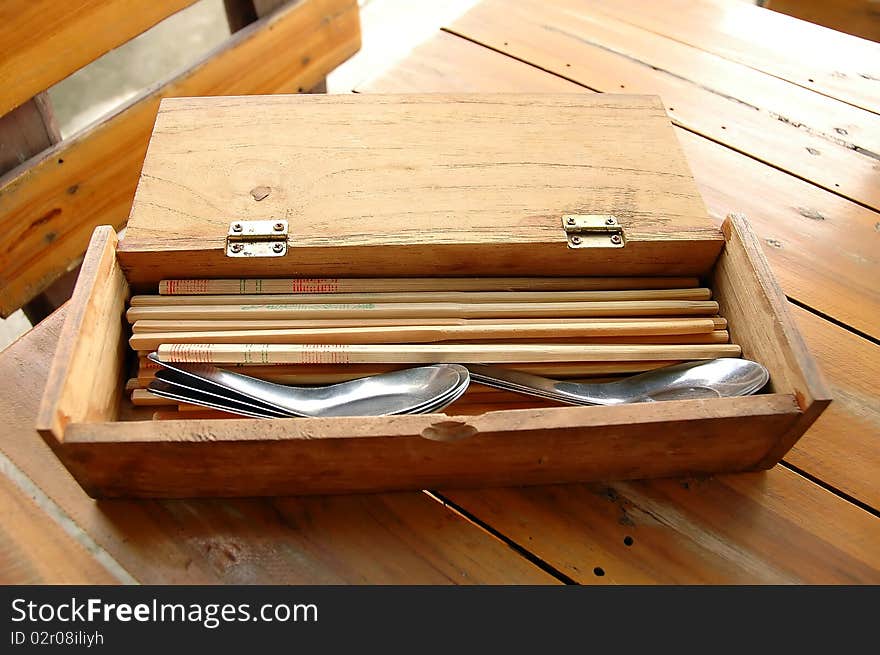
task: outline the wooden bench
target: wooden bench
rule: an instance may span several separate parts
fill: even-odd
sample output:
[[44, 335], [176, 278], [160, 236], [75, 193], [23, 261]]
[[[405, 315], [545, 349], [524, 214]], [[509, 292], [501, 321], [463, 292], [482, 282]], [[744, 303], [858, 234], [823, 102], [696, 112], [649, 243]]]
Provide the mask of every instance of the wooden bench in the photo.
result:
[[121, 228], [125, 225], [159, 101], [168, 96], [231, 95], [291, 93], [321, 90], [326, 75], [360, 48], [358, 0], [224, 0], [232, 35], [225, 42], [190, 67], [143, 92], [96, 123], [62, 140], [45, 90], [78, 69], [196, 1], [106, 0], [97, 3], [78, 0], [58, 4], [49, 0], [5, 0], [0, 12], [0, 199], [0, 314], [4, 317], [29, 303], [28, 315], [34, 323], [67, 297], [76, 273], [34, 302], [55, 282], [78, 265], [94, 226], [105, 224]]

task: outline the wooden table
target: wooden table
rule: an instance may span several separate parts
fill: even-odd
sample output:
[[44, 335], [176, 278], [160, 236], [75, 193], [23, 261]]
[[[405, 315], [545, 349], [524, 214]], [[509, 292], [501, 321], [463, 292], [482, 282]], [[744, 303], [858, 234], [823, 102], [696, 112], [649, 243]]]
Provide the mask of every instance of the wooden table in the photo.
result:
[[732, 211], [746, 212], [759, 232], [808, 343], [832, 385], [836, 401], [784, 460], [771, 471], [700, 479], [270, 500], [90, 501], [31, 428], [63, 315], [62, 309], [0, 355], [0, 466], [0, 582], [284, 583], [880, 583], [880, 320], [880, 162], [880, 46], [739, 3], [709, 0], [557, 2], [487, 0], [435, 36], [393, 70], [357, 89], [361, 92], [492, 91], [655, 92], [664, 100], [712, 215], [719, 218]]

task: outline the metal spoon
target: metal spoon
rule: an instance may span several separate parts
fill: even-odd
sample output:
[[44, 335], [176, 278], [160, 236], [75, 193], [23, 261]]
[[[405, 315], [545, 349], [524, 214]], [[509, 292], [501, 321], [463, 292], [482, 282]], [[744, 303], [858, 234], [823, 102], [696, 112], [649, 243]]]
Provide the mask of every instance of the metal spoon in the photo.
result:
[[230, 398], [202, 392], [196, 389], [183, 387], [161, 380], [157, 379], [150, 382], [148, 390], [155, 395], [176, 401], [200, 406], [253, 418], [286, 418], [289, 416], [278, 413], [269, 413], [264, 408], [247, 403], [242, 403]]
[[292, 416], [315, 417], [326, 416], [374, 416], [434, 411], [450, 403], [464, 393], [469, 382], [468, 370], [456, 364], [439, 364], [396, 371], [321, 387], [295, 387], [275, 384], [215, 367], [208, 364], [162, 362], [154, 352], [147, 357], [161, 366], [200, 382], [196, 390], [204, 393], [206, 386], [216, 394], [237, 401], [256, 402]]
[[492, 387], [577, 405], [612, 405], [626, 403], [725, 397], [748, 395], [758, 391], [769, 381], [769, 372], [760, 364], [749, 360], [733, 358], [720, 358], [714, 360], [693, 362], [664, 367], [617, 381], [605, 383], [586, 383], [559, 381], [507, 369], [476, 364], [466, 364], [473, 380]]
[[[199, 378], [178, 373], [169, 369], [164, 369], [157, 372], [155, 380], [149, 385], [148, 390], [158, 396], [251, 417], [268, 418], [288, 418], [302, 415], [286, 411], [281, 411], [261, 401], [246, 397], [230, 389], [222, 389]], [[438, 411], [458, 399], [466, 390], [469, 384], [469, 377], [464, 377], [458, 387], [450, 389], [448, 393], [441, 394], [431, 401], [417, 407], [411, 407], [406, 413], [411, 414], [418, 413], [422, 414]]]

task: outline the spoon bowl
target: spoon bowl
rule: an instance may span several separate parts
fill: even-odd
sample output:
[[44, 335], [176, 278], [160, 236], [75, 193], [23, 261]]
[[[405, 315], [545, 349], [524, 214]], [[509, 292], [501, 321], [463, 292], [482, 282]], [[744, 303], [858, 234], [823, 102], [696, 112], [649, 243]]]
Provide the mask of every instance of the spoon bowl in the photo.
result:
[[664, 367], [616, 381], [605, 383], [587, 383], [560, 381], [506, 369], [476, 364], [466, 364], [472, 379], [488, 386], [576, 405], [612, 405], [629, 403], [740, 396], [752, 394], [760, 390], [769, 380], [768, 370], [757, 362], [734, 358], [721, 358], [712, 360], [692, 362]]
[[[276, 384], [200, 363], [171, 363], [160, 361], [154, 352], [148, 358], [177, 375], [160, 377], [161, 382], [175, 386], [177, 398], [186, 394], [187, 386], [194, 393], [224, 397], [240, 404], [261, 406], [270, 413], [274, 411], [287, 416], [316, 417], [367, 416], [436, 412], [462, 395], [469, 384], [469, 373], [465, 367], [454, 364], [438, 364], [395, 371], [321, 387], [299, 387]], [[159, 392], [169, 393], [167, 388], [159, 388]]]

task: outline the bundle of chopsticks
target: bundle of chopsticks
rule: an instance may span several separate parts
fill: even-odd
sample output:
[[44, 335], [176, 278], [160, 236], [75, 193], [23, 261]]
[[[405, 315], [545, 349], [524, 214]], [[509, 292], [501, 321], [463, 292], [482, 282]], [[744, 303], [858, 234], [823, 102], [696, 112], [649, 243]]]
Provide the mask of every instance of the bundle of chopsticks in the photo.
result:
[[740, 356], [740, 348], [730, 342], [727, 325], [709, 288], [699, 287], [697, 278], [467, 278], [164, 280], [157, 295], [134, 295], [126, 317], [132, 324], [131, 347], [141, 355], [137, 378], [129, 382], [136, 403], [152, 402], [142, 390], [154, 375], [156, 366], [144, 357], [155, 350], [161, 360], [172, 362], [205, 362], [283, 384], [327, 384], [413, 365], [442, 362], [494, 364], [556, 378], [578, 378], [635, 373], [682, 361]]

